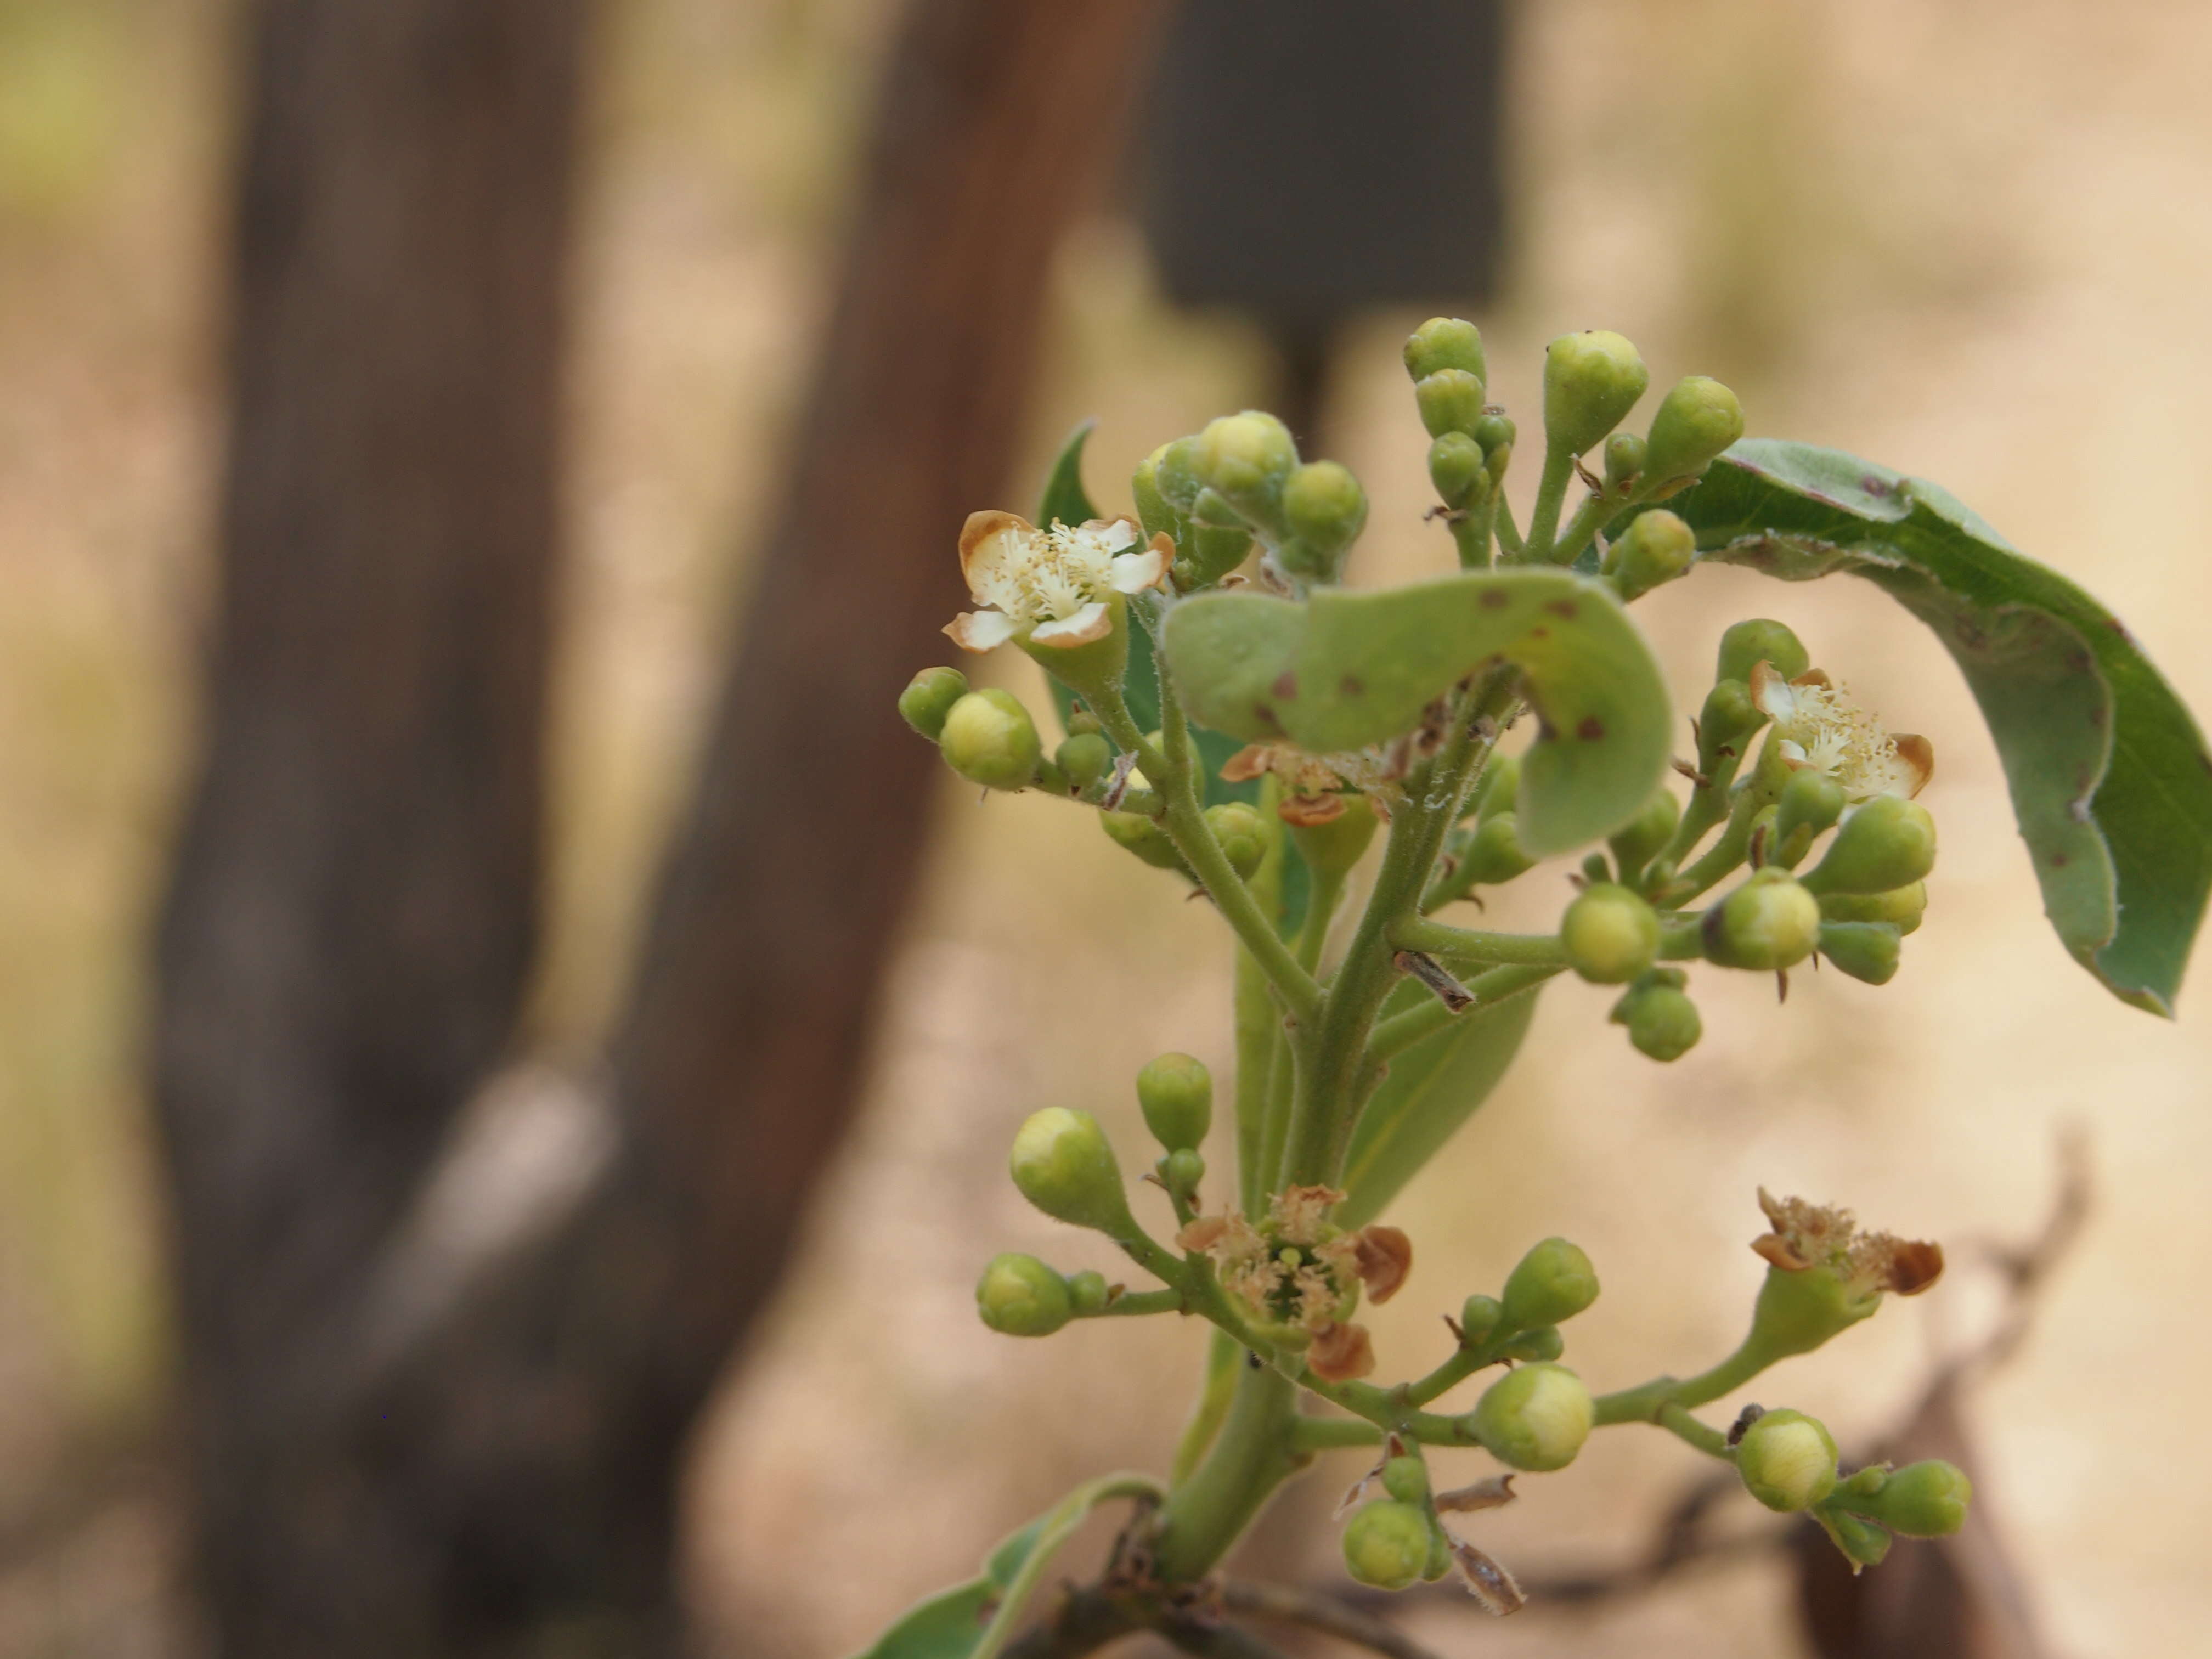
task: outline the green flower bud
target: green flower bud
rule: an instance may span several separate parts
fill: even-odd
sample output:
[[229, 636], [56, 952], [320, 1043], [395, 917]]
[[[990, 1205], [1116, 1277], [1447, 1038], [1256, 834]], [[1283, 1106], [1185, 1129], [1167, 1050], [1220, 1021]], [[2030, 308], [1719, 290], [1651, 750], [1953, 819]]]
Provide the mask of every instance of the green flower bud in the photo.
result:
[[1449, 368], [1466, 372], [1482, 380], [1487, 378], [1486, 352], [1476, 325], [1459, 318], [1431, 318], [1408, 337], [1402, 354], [1408, 374], [1416, 383], [1439, 371]]
[[1794, 772], [1784, 785], [1778, 799], [1774, 833], [1779, 846], [1787, 847], [1801, 830], [1807, 832], [1807, 841], [1835, 825], [1846, 804], [1845, 792], [1837, 780], [1809, 766]]
[[949, 667], [933, 667], [917, 673], [901, 694], [897, 707], [902, 718], [917, 732], [933, 742], [939, 741], [951, 710], [968, 691], [968, 683], [962, 672]]
[[1503, 1344], [1498, 1350], [1501, 1357], [1518, 1362], [1543, 1363], [1559, 1360], [1564, 1351], [1564, 1338], [1557, 1325], [1546, 1325], [1519, 1333]]
[[1600, 1286], [1588, 1255], [1571, 1242], [1556, 1237], [1543, 1241], [1527, 1253], [1508, 1277], [1502, 1298], [1504, 1322], [1509, 1328], [1523, 1329], [1561, 1323], [1589, 1308], [1597, 1297]]
[[1729, 627], [1722, 636], [1717, 653], [1716, 679], [1748, 682], [1754, 665], [1766, 660], [1784, 680], [1793, 680], [1807, 672], [1810, 665], [1809, 655], [1793, 631], [1782, 623], [1767, 619], [1748, 619]]
[[1169, 1152], [1200, 1146], [1210, 1127], [1212, 1103], [1212, 1083], [1208, 1067], [1190, 1054], [1170, 1051], [1147, 1061], [1136, 1076], [1136, 1089], [1140, 1107], [1149, 1130]]
[[1693, 376], [1680, 380], [1665, 396], [1650, 424], [1646, 473], [1656, 483], [1694, 477], [1743, 435], [1744, 418], [1739, 400], [1730, 389], [1712, 379]]
[[1368, 514], [1368, 499], [1351, 470], [1331, 459], [1298, 465], [1284, 480], [1281, 510], [1291, 531], [1307, 542], [1334, 555], [1350, 546], [1364, 527]]
[[1195, 1194], [1205, 1176], [1206, 1164], [1200, 1152], [1189, 1146], [1173, 1150], [1164, 1161], [1165, 1178], [1170, 1191], [1188, 1196]]
[[1170, 836], [1157, 821], [1141, 813], [1107, 811], [1099, 812], [1100, 825], [1109, 838], [1150, 866], [1164, 869], [1183, 869], [1183, 861]]
[[1886, 922], [1896, 927], [1901, 935], [1911, 936], [1921, 924], [1928, 903], [1925, 882], [1916, 882], [1885, 893], [1865, 895], [1830, 893], [1819, 896], [1823, 920], [1842, 922]]
[[939, 738], [940, 753], [956, 773], [970, 781], [999, 790], [1020, 790], [1034, 780], [1042, 755], [1041, 741], [1027, 709], [1013, 694], [1000, 689], [990, 688], [961, 696], [945, 715]]
[[1813, 1352], [1841, 1332], [1873, 1314], [1881, 1302], [1881, 1291], [1850, 1285], [1830, 1267], [1819, 1265], [1796, 1271], [1771, 1266], [1754, 1304], [1751, 1339], [1763, 1355], [1776, 1358]]
[[1198, 471], [1199, 439], [1195, 434], [1174, 440], [1155, 450], [1149, 459], [1152, 466], [1154, 484], [1165, 501], [1177, 513], [1190, 514], [1203, 483]]
[[1698, 722], [1699, 769], [1710, 774], [1727, 755], [1741, 756], [1748, 742], [1767, 719], [1753, 701], [1747, 684], [1738, 679], [1723, 679], [1716, 684], [1705, 699]]
[[1875, 985], [1883, 985], [1894, 976], [1900, 961], [1900, 933], [1893, 925], [1880, 922], [1823, 922], [1820, 929], [1820, 952], [1848, 976]]
[[1656, 790], [1632, 820], [1611, 837], [1608, 843], [1626, 878], [1638, 872], [1670, 842], [1680, 821], [1680, 807], [1672, 791], [1663, 787]]
[[1059, 1273], [1033, 1255], [1010, 1253], [998, 1255], [988, 1264], [976, 1286], [975, 1297], [979, 1315], [988, 1328], [1004, 1334], [1034, 1337], [1050, 1335], [1067, 1323], [1073, 1313], [1069, 1285]]
[[1430, 1494], [1430, 1480], [1425, 1462], [1419, 1456], [1404, 1455], [1388, 1459], [1383, 1465], [1382, 1480], [1385, 1491], [1390, 1498], [1399, 1502], [1417, 1506], [1425, 1505]]
[[1366, 1505], [1353, 1515], [1342, 1534], [1342, 1549], [1347, 1571], [1356, 1582], [1385, 1590], [1402, 1590], [1419, 1580], [1428, 1562], [1431, 1548], [1431, 1523], [1424, 1509], [1406, 1503], [1388, 1499]]
[[1476, 1293], [1466, 1298], [1461, 1312], [1460, 1325], [1462, 1340], [1468, 1345], [1478, 1345], [1487, 1340], [1498, 1328], [1504, 1318], [1503, 1305], [1497, 1298]]
[[1188, 559], [1177, 561], [1176, 580], [1182, 591], [1188, 592], [1216, 584], [1243, 563], [1250, 552], [1255, 541], [1249, 529], [1241, 523], [1226, 528], [1194, 522], [1189, 538]]
[[1480, 812], [1486, 817], [1516, 811], [1522, 763], [1517, 755], [1492, 754], [1480, 778], [1475, 799]]
[[1431, 374], [1415, 383], [1415, 397], [1421, 420], [1432, 439], [1451, 431], [1471, 434], [1485, 412], [1486, 390], [1482, 380], [1467, 371], [1447, 368]]
[[1192, 509], [1193, 521], [1195, 526], [1219, 528], [1229, 531], [1242, 531], [1247, 528], [1246, 518], [1229, 499], [1209, 485], [1200, 489]]
[[1575, 1373], [1553, 1363], [1528, 1364], [1508, 1374], [1483, 1394], [1472, 1413], [1472, 1425], [1478, 1441], [1498, 1460], [1516, 1469], [1543, 1473], [1566, 1467], [1577, 1455], [1593, 1426], [1594, 1406], [1588, 1390]]
[[1473, 880], [1478, 884], [1494, 885], [1510, 882], [1533, 866], [1535, 861], [1524, 852], [1518, 839], [1517, 819], [1510, 811], [1484, 817], [1467, 847], [1465, 859], [1474, 870]]
[[1016, 1187], [1036, 1208], [1059, 1220], [1117, 1235], [1133, 1230], [1115, 1157], [1100, 1126], [1090, 1114], [1054, 1107], [1035, 1112], [1020, 1127], [1012, 1146], [1009, 1165]]
[[1609, 1018], [1626, 1028], [1632, 1045], [1649, 1058], [1662, 1062], [1672, 1062], [1693, 1048], [1702, 1036], [1702, 1021], [1694, 1003], [1680, 988], [1665, 983], [1650, 983], [1634, 987], [1614, 1005]]
[[1132, 497], [1146, 538], [1163, 532], [1176, 538], [1182, 515], [1166, 498], [1160, 488], [1158, 472], [1160, 464], [1169, 447], [1163, 445], [1139, 464], [1132, 477]]
[[1861, 1568], [1881, 1565], [1893, 1542], [1889, 1533], [1879, 1526], [1850, 1512], [1838, 1510], [1821, 1510], [1814, 1515], [1840, 1552], [1851, 1562], [1855, 1571]]
[[1735, 1452], [1737, 1470], [1749, 1492], [1763, 1505], [1780, 1512], [1799, 1512], [1825, 1500], [1838, 1485], [1838, 1449], [1832, 1437], [1820, 1421], [1790, 1409], [1761, 1414], [1745, 1431]]
[[1643, 438], [1632, 433], [1617, 432], [1607, 440], [1604, 448], [1604, 480], [1609, 489], [1617, 489], [1628, 481], [1639, 476], [1645, 471], [1647, 447]]
[[[1486, 458], [1492, 458], [1500, 451], [1510, 453], [1517, 437], [1517, 424], [1502, 410], [1486, 410], [1472, 428], [1472, 434], [1483, 451]], [[1502, 467], [1492, 466], [1493, 478], [1503, 471]]]
[[1568, 906], [1560, 926], [1560, 938], [1568, 963], [1581, 976], [1595, 984], [1622, 984], [1636, 979], [1654, 963], [1660, 941], [1660, 921], [1650, 904], [1628, 889], [1610, 882], [1587, 886]]
[[1966, 1474], [1954, 1465], [1939, 1459], [1915, 1462], [1891, 1474], [1877, 1492], [1862, 1504], [1867, 1513], [1898, 1534], [1912, 1538], [1935, 1538], [1954, 1534], [1963, 1527], [1972, 1497], [1972, 1485]]
[[1818, 945], [1820, 917], [1818, 902], [1813, 894], [1776, 866], [1758, 872], [1705, 914], [1702, 939], [1706, 957], [1719, 965], [1756, 970], [1784, 969], [1807, 958]]
[[1205, 818], [1237, 876], [1248, 879], [1258, 868], [1267, 849], [1270, 832], [1257, 811], [1250, 805], [1239, 800], [1218, 804], [1205, 810]]
[[1611, 331], [1590, 331], [1558, 337], [1547, 347], [1544, 372], [1544, 416], [1547, 442], [1552, 450], [1581, 455], [1595, 448], [1630, 411], [1648, 386], [1649, 371], [1632, 342]]
[[1922, 881], [1935, 866], [1937, 833], [1932, 815], [1917, 803], [1897, 796], [1879, 796], [1864, 803], [1844, 822], [1821, 862], [1804, 878], [1806, 886], [1816, 893], [1882, 894]]
[[1364, 794], [1344, 795], [1345, 809], [1339, 816], [1320, 823], [1291, 825], [1289, 833], [1301, 856], [1316, 872], [1341, 876], [1354, 867], [1370, 844], [1378, 823], [1371, 805]]
[[1443, 1578], [1453, 1569], [1449, 1542], [1441, 1527], [1432, 1525], [1431, 1528], [1431, 1547], [1428, 1560], [1422, 1575], [1423, 1582], [1434, 1582]]
[[1664, 509], [1654, 509], [1640, 514], [1609, 550], [1606, 565], [1624, 599], [1633, 599], [1686, 574], [1694, 561], [1696, 548], [1695, 534], [1678, 515]]
[[1073, 1310], [1078, 1316], [1094, 1317], [1103, 1312], [1113, 1298], [1110, 1287], [1103, 1274], [1093, 1270], [1084, 1270], [1066, 1277], [1066, 1285]]
[[1110, 744], [1100, 732], [1076, 732], [1064, 739], [1054, 752], [1054, 763], [1071, 785], [1079, 790], [1089, 788], [1104, 778], [1111, 769], [1114, 756]]
[[1481, 448], [1474, 438], [1462, 432], [1448, 431], [1432, 442], [1428, 455], [1429, 476], [1443, 506], [1455, 510], [1478, 507], [1488, 499], [1491, 483]]
[[1299, 463], [1294, 439], [1280, 419], [1261, 411], [1246, 410], [1237, 415], [1214, 418], [1199, 434], [1194, 467], [1200, 480], [1244, 514], [1273, 520], [1285, 477]]

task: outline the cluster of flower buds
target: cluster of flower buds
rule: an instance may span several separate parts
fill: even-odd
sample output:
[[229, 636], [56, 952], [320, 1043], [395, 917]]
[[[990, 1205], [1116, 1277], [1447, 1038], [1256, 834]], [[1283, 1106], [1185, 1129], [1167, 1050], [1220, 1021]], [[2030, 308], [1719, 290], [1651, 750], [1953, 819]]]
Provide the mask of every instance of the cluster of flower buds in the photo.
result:
[[1730, 1437], [1736, 1469], [1747, 1490], [1762, 1504], [1781, 1513], [1810, 1513], [1856, 1571], [1883, 1560], [1895, 1535], [1922, 1539], [1951, 1536], [1962, 1528], [1972, 1498], [1971, 1481], [1957, 1466], [1942, 1460], [1923, 1460], [1899, 1469], [1885, 1464], [1863, 1467], [1846, 1477], [1840, 1473], [1837, 1443], [1823, 1423], [1795, 1410], [1765, 1411], [1747, 1407]]
[[1369, 507], [1364, 491], [1349, 470], [1335, 461], [1301, 462], [1294, 437], [1278, 417], [1261, 411], [1248, 410], [1212, 421], [1198, 434], [1163, 445], [1141, 463], [1133, 479], [1133, 494], [1143, 528], [1175, 549], [1171, 571], [1175, 588], [1186, 592], [1217, 584], [1237, 568], [1257, 543], [1268, 566], [1279, 574], [1298, 582], [1332, 580], [1365, 523]]

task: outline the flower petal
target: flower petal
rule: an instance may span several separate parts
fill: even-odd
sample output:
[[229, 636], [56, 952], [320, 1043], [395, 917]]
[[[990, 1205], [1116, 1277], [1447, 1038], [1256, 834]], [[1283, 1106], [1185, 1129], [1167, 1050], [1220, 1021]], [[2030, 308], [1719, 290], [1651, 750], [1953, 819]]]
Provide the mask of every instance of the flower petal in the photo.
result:
[[1368, 1331], [1358, 1323], [1332, 1323], [1317, 1333], [1308, 1351], [1308, 1364], [1316, 1376], [1328, 1382], [1354, 1381], [1372, 1373], [1376, 1363]]
[[1413, 1250], [1409, 1237], [1402, 1230], [1389, 1225], [1371, 1224], [1354, 1235], [1357, 1253], [1355, 1269], [1370, 1300], [1378, 1305], [1386, 1302], [1400, 1289], [1411, 1272]]
[[1919, 734], [1899, 733], [1893, 739], [1894, 752], [1909, 784], [1905, 792], [1908, 799], [1917, 796], [1932, 778], [1934, 760], [1932, 742]]
[[1219, 775], [1223, 781], [1234, 783], [1249, 781], [1261, 776], [1270, 769], [1272, 751], [1265, 745], [1253, 744], [1231, 756], [1221, 766]]
[[1170, 553], [1164, 557], [1157, 542], [1140, 552], [1116, 554], [1110, 562], [1109, 583], [1116, 591], [1127, 594], [1164, 586]]
[[987, 510], [972, 513], [964, 522], [959, 540], [959, 556], [962, 571], [972, 594], [979, 592], [979, 562], [986, 572], [1005, 563], [1036, 531], [1018, 514], [1000, 510]]
[[987, 652], [1012, 638], [1018, 630], [1012, 620], [997, 611], [962, 613], [941, 630], [963, 649], [976, 653]]
[[1794, 719], [1797, 712], [1797, 700], [1790, 684], [1775, 670], [1771, 663], [1763, 660], [1753, 665], [1749, 679], [1749, 688], [1755, 705], [1778, 724], [1785, 724]]
[[1066, 649], [1103, 638], [1112, 629], [1112, 620], [1108, 605], [1103, 601], [1091, 601], [1066, 618], [1040, 624], [1030, 633], [1032, 644]]
[[1082, 528], [1095, 532], [1099, 548], [1109, 553], [1118, 553], [1135, 544], [1139, 536], [1139, 526], [1126, 516], [1119, 516], [1111, 520], [1091, 520]]

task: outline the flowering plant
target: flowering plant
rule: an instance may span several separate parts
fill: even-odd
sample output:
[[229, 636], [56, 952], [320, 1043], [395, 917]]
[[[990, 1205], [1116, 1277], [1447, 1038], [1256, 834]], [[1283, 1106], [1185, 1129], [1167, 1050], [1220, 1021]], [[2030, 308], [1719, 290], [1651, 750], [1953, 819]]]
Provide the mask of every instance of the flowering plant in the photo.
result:
[[[1625, 606], [1706, 562], [1739, 563], [1790, 581], [1850, 572], [1883, 587], [1932, 629], [1960, 666], [1990, 726], [2054, 929], [2081, 963], [2124, 1000], [2167, 1013], [2212, 881], [2212, 763], [2191, 716], [2112, 617], [1937, 488], [1828, 450], [1746, 440], [1735, 394], [1697, 376], [1667, 392], [1643, 434], [1618, 429], [1647, 390], [1648, 370], [1628, 340], [1599, 331], [1553, 341], [1545, 361], [1540, 470], [1524, 522], [1506, 495], [1518, 428], [1487, 396], [1484, 345], [1471, 324], [1433, 319], [1405, 347], [1455, 570], [1394, 588], [1352, 591], [1338, 580], [1369, 511], [1358, 480], [1334, 461], [1304, 461], [1279, 421], [1248, 410], [1157, 449], [1133, 477], [1133, 516], [1101, 515], [1079, 481], [1080, 433], [1054, 468], [1036, 524], [1002, 511], [973, 515], [959, 542], [975, 607], [945, 630], [968, 653], [1014, 644], [1048, 671], [1064, 737], [1049, 750], [1022, 701], [942, 667], [916, 676], [900, 708], [959, 775], [989, 790], [1050, 794], [1095, 812], [1110, 840], [1206, 896], [1236, 939], [1233, 1177], [1207, 1188], [1213, 1081], [1189, 1055], [1160, 1055], [1135, 1080], [1167, 1214], [1140, 1223], [1107, 1136], [1088, 1114], [1048, 1106], [1014, 1136], [1012, 1180], [1048, 1216], [1111, 1238], [1144, 1276], [1133, 1285], [1005, 1254], [982, 1273], [978, 1312], [998, 1332], [1043, 1338], [1073, 1320], [1183, 1314], [1211, 1328], [1206, 1379], [1165, 1477], [1103, 1476], [999, 1547], [979, 1577], [921, 1604], [871, 1650], [880, 1659], [1079, 1654], [1145, 1629], [1194, 1652], [1235, 1652], [1216, 1568], [1279, 1484], [1331, 1449], [1364, 1448], [1373, 1466], [1346, 1496], [1342, 1555], [1353, 1579], [1387, 1590], [1454, 1574], [1486, 1609], [1510, 1613], [1525, 1598], [1461, 1518], [1510, 1501], [1515, 1473], [1564, 1469], [1595, 1429], [1646, 1424], [1734, 1466], [1753, 1499], [1817, 1521], [1855, 1569], [1880, 1563], [1893, 1540], [1955, 1531], [1970, 1498], [1965, 1475], [1945, 1462], [1841, 1471], [1828, 1430], [1802, 1413], [1748, 1409], [1726, 1431], [1697, 1412], [1942, 1275], [1940, 1247], [1859, 1231], [1847, 1212], [1760, 1193], [1766, 1274], [1741, 1345], [1705, 1372], [1595, 1393], [1563, 1361], [1565, 1326], [1599, 1295], [1593, 1263], [1567, 1239], [1547, 1238], [1447, 1319], [1453, 1346], [1428, 1371], [1385, 1384], [1359, 1309], [1399, 1293], [1414, 1267], [1414, 1240], [1377, 1218], [1409, 1176], [1440, 1152], [1512, 1060], [1541, 984], [1563, 972], [1622, 989], [1611, 1017], [1644, 1055], [1672, 1062], [1700, 1038], [1688, 967], [1788, 976], [1816, 956], [1860, 981], [1887, 982], [1927, 906], [1936, 825], [1917, 796], [1933, 772], [1934, 746], [1857, 708], [1782, 623], [1753, 618], [1726, 629], [1684, 754], [1659, 665]], [[1580, 858], [1555, 932], [1506, 933], [1443, 920], [1455, 906], [1561, 854]], [[1033, 1595], [1053, 1551], [1093, 1507], [1133, 1504], [1104, 1574], [1042, 1605]], [[1429, 1460], [1478, 1448], [1510, 1472], [1441, 1491]], [[1342, 928], [1337, 913], [1379, 836], [1364, 901]], [[1462, 1382], [1501, 1369], [1470, 1405], [1438, 1408]]]

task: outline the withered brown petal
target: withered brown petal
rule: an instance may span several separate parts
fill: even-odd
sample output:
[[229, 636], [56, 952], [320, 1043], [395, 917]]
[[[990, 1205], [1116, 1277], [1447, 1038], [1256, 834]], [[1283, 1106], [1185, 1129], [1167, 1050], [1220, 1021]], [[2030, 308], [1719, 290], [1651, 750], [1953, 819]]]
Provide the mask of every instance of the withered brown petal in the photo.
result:
[[1371, 1224], [1355, 1235], [1356, 1270], [1370, 1299], [1378, 1305], [1387, 1302], [1402, 1285], [1409, 1275], [1413, 1261], [1413, 1248], [1408, 1236], [1401, 1230], [1389, 1225]]
[[1327, 1325], [1316, 1334], [1308, 1351], [1308, 1364], [1316, 1376], [1328, 1382], [1345, 1382], [1361, 1379], [1372, 1372], [1376, 1365], [1370, 1340], [1365, 1328], [1354, 1322]]

